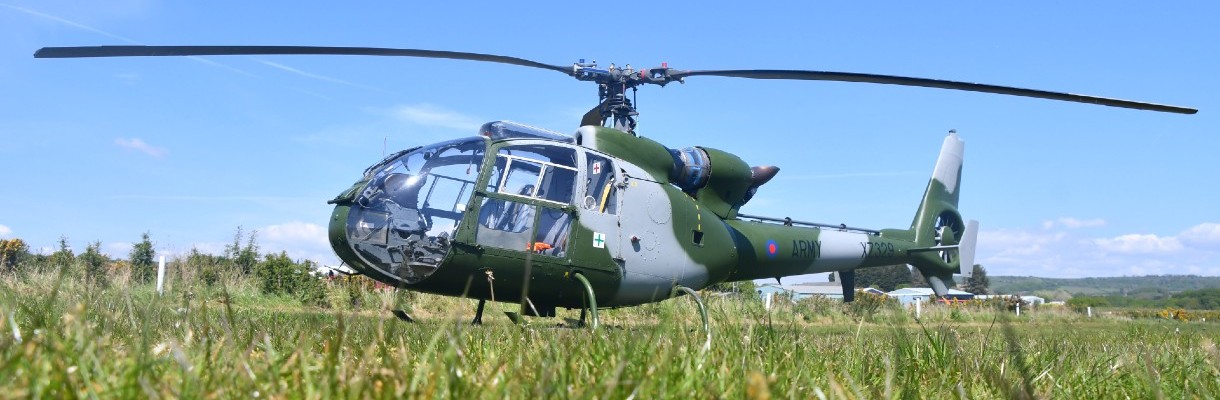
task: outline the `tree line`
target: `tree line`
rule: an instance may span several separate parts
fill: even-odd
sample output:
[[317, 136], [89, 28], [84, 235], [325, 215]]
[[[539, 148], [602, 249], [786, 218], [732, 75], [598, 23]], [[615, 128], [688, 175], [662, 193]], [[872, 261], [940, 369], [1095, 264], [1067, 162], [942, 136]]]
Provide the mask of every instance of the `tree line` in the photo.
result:
[[1143, 276], [1092, 277], [1082, 278], [1053, 278], [1022, 276], [993, 276], [993, 287], [1006, 293], [1033, 294], [1037, 292], [1059, 292], [1069, 293], [1073, 296], [1099, 296], [1118, 295], [1137, 296], [1155, 293], [1154, 296], [1163, 296], [1168, 293], [1220, 287], [1220, 277], [1214, 276], [1182, 275], [1149, 275]]
[[[172, 261], [177, 272], [210, 287], [219, 284], [226, 277], [247, 278], [254, 279], [262, 293], [291, 295], [308, 304], [325, 302], [324, 284], [315, 273], [317, 264], [309, 260], [295, 261], [286, 252], [261, 254], [257, 241], [257, 231], [251, 231], [247, 236], [239, 226], [231, 242], [220, 255], [205, 253], [193, 248], [185, 255], [176, 256]], [[0, 273], [20, 275], [32, 272], [52, 272], [67, 276], [82, 278], [87, 285], [98, 288], [107, 288], [115, 272], [125, 272], [133, 284], [147, 284], [155, 281], [157, 270], [157, 253], [149, 233], [145, 232], [138, 243], [133, 245], [126, 258], [112, 258], [101, 252], [101, 241], [95, 241], [87, 245], [84, 252], [77, 253], [71, 248], [66, 237], [60, 237], [57, 250], [50, 254], [32, 253], [22, 238], [0, 239]]]
[[1204, 288], [1173, 293], [1166, 291], [1142, 291], [1128, 295], [1119, 294], [1100, 296], [1076, 296], [1068, 300], [1067, 304], [1072, 307], [1082, 309], [1086, 307], [1153, 308], [1162, 308], [1173, 307], [1191, 310], [1220, 310], [1220, 288]]

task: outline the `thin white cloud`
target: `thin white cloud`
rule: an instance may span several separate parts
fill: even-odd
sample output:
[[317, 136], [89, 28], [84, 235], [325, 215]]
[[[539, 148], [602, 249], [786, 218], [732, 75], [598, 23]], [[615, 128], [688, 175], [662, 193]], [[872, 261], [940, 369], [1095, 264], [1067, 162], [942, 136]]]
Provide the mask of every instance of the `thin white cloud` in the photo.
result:
[[337, 259], [334, 255], [329, 243], [327, 228], [320, 225], [296, 221], [268, 226], [258, 229], [258, 239], [264, 253], [279, 252], [285, 252], [294, 259], [308, 259], [326, 265], [337, 264]]
[[1129, 234], [1111, 238], [1094, 239], [1094, 243], [1104, 251], [1127, 254], [1171, 253], [1180, 251], [1183, 247], [1180, 241], [1175, 237], [1162, 237], [1152, 234]]
[[187, 58], [201, 63], [220, 68], [245, 76], [254, 78], [258, 77], [258, 76], [249, 72], [224, 64], [199, 56], [187, 56]]
[[114, 143], [119, 146], [128, 149], [138, 151], [155, 158], [164, 158], [169, 151], [164, 148], [151, 145], [138, 138], [117, 138]]
[[110, 258], [119, 260], [126, 259], [130, 256], [131, 250], [133, 247], [133, 243], [121, 242], [117, 242], [113, 243], [107, 243], [103, 245], [104, 249], [101, 251], [110, 257]]
[[34, 10], [8, 4], [0, 4], [2, 6], [24, 13], [53, 21], [66, 25], [98, 34], [118, 40], [133, 44], [142, 44], [129, 38], [76, 22], [59, 17], [47, 14]]
[[[63, 18], [47, 14], [31, 9], [5, 4], [0, 5], [14, 10], [76, 28], [84, 30], [108, 37], [128, 43], [138, 45], [144, 45], [144, 43], [116, 34], [100, 29]], [[243, 75], [251, 77], [255, 77], [255, 75], [245, 71], [204, 58], [196, 56], [189, 56], [188, 58], [202, 63], [221, 68]]]
[[184, 259], [190, 255], [192, 249], [202, 254], [221, 255], [225, 253], [226, 247], [231, 243], [207, 242], [197, 242], [191, 244], [184, 249], [171, 247], [167, 248], [157, 248], [157, 255], [165, 255], [167, 259], [180, 258]]
[[988, 258], [979, 258], [983, 260], [998, 261], [1002, 262], [1024, 260], [1046, 257], [1055, 245], [1065, 240], [1067, 233], [1059, 232], [1035, 232], [1019, 230], [1000, 230], [994, 231], [986, 230], [981, 232], [978, 241], [980, 250], [988, 254]]
[[482, 124], [480, 119], [450, 110], [428, 104], [419, 104], [415, 105], [400, 105], [389, 109], [389, 115], [400, 121], [413, 124], [472, 132], [478, 129]]
[[386, 93], [393, 93], [384, 89], [375, 87], [358, 84], [344, 80], [308, 72], [292, 67], [283, 64], [265, 60], [255, 59], [258, 62], [268, 66], [308, 78], [364, 89]]
[[1124, 254], [1138, 254], [1177, 253], [1186, 251], [1186, 245], [1191, 245], [1201, 250], [1208, 251], [1219, 250], [1215, 247], [1220, 245], [1220, 224], [1207, 222], [1196, 225], [1174, 236], [1160, 236], [1153, 234], [1130, 234], [1109, 238], [1094, 239], [1094, 243], [1104, 250]]
[[315, 224], [296, 221], [286, 223], [267, 226], [259, 230], [259, 237], [264, 240], [272, 242], [295, 243], [306, 243], [312, 245], [328, 245], [327, 230], [325, 227]]
[[[285, 253], [293, 260], [310, 260], [322, 265], [335, 266], [339, 264], [339, 260], [330, 249], [326, 226], [296, 221], [265, 226], [248, 232], [254, 235], [261, 261], [263, 255]], [[183, 247], [171, 245], [157, 245], [157, 255], [165, 255], [168, 259], [188, 257], [192, 249], [204, 254], [221, 255], [225, 253], [226, 249], [233, 242], [194, 242]], [[246, 244], [243, 238], [242, 246]]]
[[1080, 220], [1073, 218], [1060, 218], [1059, 221], [1063, 226], [1070, 228], [1097, 227], [1103, 226], [1107, 223], [1104, 219], [1100, 218], [1085, 220]]
[[265, 65], [305, 77], [324, 81], [346, 85], [355, 85], [352, 83], [344, 80], [306, 72], [301, 70], [278, 63], [259, 59], [256, 59], [256, 61]]
[[114, 76], [124, 83], [129, 85], [133, 85], [137, 83], [140, 79], [140, 75], [135, 73], [119, 73]]
[[1100, 227], [1105, 225], [1106, 221], [1102, 218], [1088, 219], [1080, 219], [1069, 217], [1065, 217], [1054, 220], [1043, 221], [1043, 229], [1052, 229], [1056, 227], [1062, 227], [1070, 229], [1076, 229], [1090, 227]]
[[237, 201], [266, 202], [271, 203], [289, 201], [314, 201], [318, 199], [275, 196], [203, 196], [181, 195], [116, 195], [109, 198], [119, 200], [140, 200], [163, 201]]
[[1209, 247], [1215, 251], [1220, 245], [1220, 223], [1209, 223], [1211, 222], [1197, 225], [1183, 232], [1179, 236], [1182, 241], [1195, 246], [1205, 247]]
[[1161, 235], [1145, 233], [1124, 234], [1110, 237], [1099, 237], [1080, 234], [1088, 230], [1073, 229], [1100, 224], [1100, 220], [1085, 220], [1058, 219], [1049, 221], [1049, 229], [1024, 229], [980, 231], [977, 260], [995, 275], [1014, 275], [1071, 278], [1097, 276], [1134, 276], [1152, 274], [1185, 274], [1220, 275], [1220, 223], [1203, 223], [1187, 229], [1176, 235]]
[[[387, 140], [390, 149], [405, 148], [409, 145], [452, 139], [454, 134], [473, 135], [485, 120], [429, 104], [404, 104], [387, 107], [370, 107], [363, 110], [371, 116], [353, 124], [344, 124], [329, 126], [308, 134], [293, 139], [314, 145], [358, 147], [364, 150], [375, 150], [369, 154], [383, 156]], [[396, 143], [400, 132], [410, 132], [408, 143]]]
[[12, 229], [4, 225], [0, 225], [0, 237], [6, 237], [12, 233]]

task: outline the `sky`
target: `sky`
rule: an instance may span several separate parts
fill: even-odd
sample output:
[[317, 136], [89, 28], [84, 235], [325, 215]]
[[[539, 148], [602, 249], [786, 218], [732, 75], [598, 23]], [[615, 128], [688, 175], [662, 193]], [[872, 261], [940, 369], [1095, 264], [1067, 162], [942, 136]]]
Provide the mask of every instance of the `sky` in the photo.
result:
[[41, 46], [146, 45], [297, 45], [395, 47], [501, 54], [557, 65], [587, 60], [684, 69], [803, 69], [887, 74], [1005, 85], [1194, 107], [1198, 115], [1181, 115], [979, 93], [858, 83], [770, 81], [694, 76], [684, 84], [638, 91], [639, 133], [676, 148], [699, 145], [730, 151], [753, 165], [777, 165], [782, 171], [743, 209], [744, 213], [880, 229], [909, 227], [945, 134], [954, 128], [966, 142], [960, 212], [981, 223], [977, 260], [992, 275], [1072, 277], [1171, 274], [1220, 275], [1220, 98], [1219, 3], [1199, 1], [1169, 3], [1118, 1], [1102, 5], [1055, 2], [882, 3], [856, 4], [702, 2], [688, 8], [675, 3], [626, 3], [617, 8], [577, 2], [499, 2], [477, 6], [460, 2], [170, 2], [134, 0], [102, 2], [0, 1], [0, 238], [22, 238], [37, 252], [50, 253], [63, 236], [78, 253], [95, 240], [112, 257], [126, 258], [133, 242], [148, 231], [159, 254], [174, 256], [197, 249], [218, 254], [239, 229], [255, 232], [262, 250], [335, 265], [324, 231], [332, 208], [326, 204], [387, 152], [473, 134], [483, 121], [510, 120], [570, 133], [597, 97], [593, 86], [547, 70], [456, 60], [336, 56], [241, 56], [173, 58], [33, 59]]

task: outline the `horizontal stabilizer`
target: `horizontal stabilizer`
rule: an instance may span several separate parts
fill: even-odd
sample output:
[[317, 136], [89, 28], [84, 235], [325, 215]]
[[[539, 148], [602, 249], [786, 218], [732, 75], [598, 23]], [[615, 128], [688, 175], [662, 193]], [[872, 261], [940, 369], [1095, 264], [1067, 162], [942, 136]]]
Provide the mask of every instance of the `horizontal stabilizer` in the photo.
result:
[[963, 236], [960, 241], [958, 250], [959, 254], [960, 270], [960, 275], [965, 278], [972, 278], [979, 222], [976, 220], [972, 220], [967, 223]]

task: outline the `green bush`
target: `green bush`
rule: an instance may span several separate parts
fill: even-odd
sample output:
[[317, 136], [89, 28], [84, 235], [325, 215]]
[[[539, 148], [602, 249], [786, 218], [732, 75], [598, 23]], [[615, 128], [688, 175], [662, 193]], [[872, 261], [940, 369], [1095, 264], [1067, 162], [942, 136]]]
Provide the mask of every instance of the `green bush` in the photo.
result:
[[153, 244], [150, 239], [149, 233], [143, 233], [141, 242], [134, 244], [129, 254], [129, 261], [131, 269], [131, 277], [138, 283], [148, 283], [155, 277], [157, 266], [155, 262], [156, 253]]
[[842, 301], [822, 296], [811, 296], [797, 302], [795, 306], [795, 312], [799, 314], [804, 322], [812, 322], [829, 318], [833, 318], [835, 314], [842, 314], [843, 305]]
[[264, 256], [264, 260], [254, 266], [254, 274], [259, 282], [261, 291], [266, 294], [284, 294], [294, 296], [304, 304], [325, 307], [330, 305], [325, 285], [315, 273], [314, 263], [308, 260], [301, 263], [294, 262], [284, 251], [279, 254], [268, 254]]
[[1076, 296], [1066, 301], [1066, 304], [1074, 310], [1081, 312], [1085, 312], [1089, 307], [1096, 308], [1110, 306], [1109, 302], [1104, 297], [1088, 296]]
[[208, 287], [212, 287], [220, 282], [224, 259], [214, 255], [202, 253], [193, 247], [185, 261], [185, 267], [188, 271], [188, 274], [201, 283]]
[[111, 260], [100, 252], [100, 242], [96, 241], [87, 246], [86, 252], [79, 257], [85, 269], [85, 276], [88, 283], [96, 287], [104, 288], [108, 286], [108, 273], [106, 268]]
[[844, 304], [844, 312], [854, 320], [867, 320], [881, 310], [891, 310], [900, 308], [897, 300], [884, 294], [875, 294], [867, 292], [857, 292], [853, 302]]
[[0, 273], [5, 272], [16, 272], [18, 266], [23, 264], [29, 257], [28, 246], [18, 237], [13, 239], [0, 239]]

